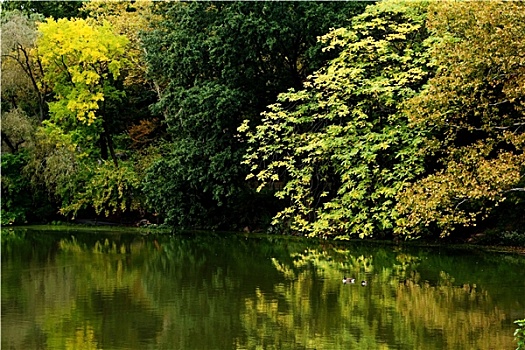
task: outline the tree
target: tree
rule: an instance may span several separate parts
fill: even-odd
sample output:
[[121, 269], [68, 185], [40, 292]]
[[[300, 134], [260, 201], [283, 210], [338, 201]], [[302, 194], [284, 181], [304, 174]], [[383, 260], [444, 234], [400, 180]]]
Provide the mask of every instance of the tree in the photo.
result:
[[[24, 144], [32, 139], [35, 127], [35, 125], [25, 113], [21, 109], [17, 108], [3, 113], [1, 121], [2, 127], [1, 135], [2, 137], [2, 154], [7, 153], [15, 154], [19, 152]], [[4, 143], [7, 147], [6, 151], [4, 147]]]
[[2, 45], [1, 49], [2, 59], [2, 111], [21, 108], [27, 115], [36, 117], [40, 122], [47, 117], [47, 99], [50, 92], [48, 87], [44, 82], [41, 61], [36, 51], [37, 27], [36, 23], [43, 20], [42, 16], [37, 14], [26, 16], [17, 11], [3, 13], [1, 18], [2, 28]]
[[61, 19], [57, 21], [50, 19], [38, 26], [41, 36], [38, 40], [38, 50], [41, 56], [42, 64], [45, 74], [45, 81], [51, 85], [56, 95], [56, 101], [49, 103], [51, 118], [46, 124], [53, 124], [74, 135], [73, 141], [81, 143], [88, 154], [94, 143], [99, 143], [100, 155], [105, 160], [108, 156], [108, 149], [115, 166], [118, 166], [109, 125], [110, 116], [108, 111], [121, 101], [123, 94], [119, 88], [118, 81], [121, 69], [127, 64], [125, 52], [128, 41], [125, 37], [114, 34], [109, 24], [93, 25], [82, 19]]
[[120, 117], [125, 94], [123, 73], [129, 63], [127, 50], [129, 42], [125, 36], [117, 34], [108, 22], [98, 23], [92, 20], [74, 19], [69, 20], [63, 19], [56, 21], [49, 19], [38, 27], [41, 33], [38, 44], [46, 79], [56, 94], [56, 100], [49, 103], [50, 119], [44, 122], [38, 133], [38, 145], [34, 153], [34, 160], [44, 159], [45, 163], [32, 161], [35, 177], [34, 182], [46, 183], [48, 188], [60, 203], [60, 214], [76, 216], [80, 210], [94, 210], [94, 214], [107, 216], [140, 209], [140, 195], [138, 191], [139, 177], [133, 159], [125, 159], [127, 155], [117, 154], [113, 138], [123, 139], [121, 132], [127, 128], [121, 121], [131, 119], [127, 115]]
[[350, 27], [333, 30], [323, 38], [327, 50], [340, 49], [339, 55], [309, 78], [301, 91], [290, 90], [278, 96], [279, 102], [272, 105], [259, 125], [252, 127], [247, 119], [238, 130], [247, 135], [250, 146], [244, 158], [251, 171], [247, 178], [257, 182], [259, 191], [275, 182], [284, 182], [284, 187], [275, 195], [289, 201], [287, 207], [275, 216], [273, 223], [288, 226], [292, 231], [313, 236], [363, 237], [392, 231], [398, 214], [395, 208], [396, 196], [423, 169], [417, 150], [422, 140], [423, 131], [410, 127], [402, 106], [405, 100], [417, 94], [428, 78], [430, 70], [426, 54], [425, 40], [427, 33], [425, 28], [426, 4], [417, 2], [384, 1], [369, 7], [364, 13], [355, 17]]
[[445, 237], [458, 227], [472, 227], [481, 223], [501, 206], [505, 206], [509, 210], [501, 220], [508, 222], [513, 211], [516, 217], [523, 217], [525, 157], [525, 77], [523, 73], [525, 66], [525, 43], [522, 39], [525, 28], [525, 9], [522, 2], [494, 2], [483, 2], [435, 3], [430, 7], [428, 25], [434, 38], [431, 53], [437, 72], [423, 92], [407, 103], [407, 109], [414, 124], [431, 131], [423, 151], [427, 159], [425, 176], [412, 184], [401, 196], [398, 210], [407, 216], [399, 222], [399, 232], [408, 236], [438, 232]]
[[[136, 4], [96, 2], [83, 5], [80, 17], [89, 12], [90, 19], [45, 19], [36, 13], [41, 4], [20, 4], [20, 10], [2, 14], [2, 108], [2, 150], [21, 154], [2, 162], [2, 193], [21, 197], [2, 202], [5, 217], [14, 217], [16, 222], [35, 217], [27, 214], [35, 203], [35, 198], [30, 198], [29, 193], [46, 194], [53, 201], [57, 211], [65, 215], [104, 215], [121, 214], [125, 211], [143, 209], [138, 188], [144, 169], [156, 155], [154, 141], [160, 135], [157, 121], [152, 117], [147, 106], [154, 101], [156, 95], [145, 75], [145, 63], [138, 36], [139, 30], [146, 29], [155, 16], [150, 15], [151, 2], [142, 1]], [[65, 8], [58, 3], [51, 4], [45, 9], [60, 11]], [[134, 136], [133, 140], [126, 135], [128, 130]], [[127, 11], [134, 7], [141, 11]], [[129, 149], [133, 141], [134, 150]], [[37, 22], [44, 22], [37, 27]]]
[[2, 143], [1, 150], [2, 154], [1, 169], [2, 224], [23, 223], [29, 220], [40, 220], [53, 211], [46, 199], [45, 193], [40, 186], [31, 186], [30, 175], [24, 170], [31, 158], [31, 150], [34, 145], [34, 136], [37, 125], [47, 117], [47, 106], [46, 102], [51, 91], [43, 81], [43, 73], [40, 59], [37, 54], [35, 43], [37, 36], [36, 23], [44, 18], [38, 14], [25, 15], [18, 11], [2, 11], [0, 19], [2, 32], [1, 49], [2, 63], [1, 86], [1, 137]]
[[98, 23], [109, 22], [115, 34], [125, 36], [129, 41], [126, 52], [126, 59], [130, 62], [122, 69], [123, 89], [126, 95], [126, 103], [119, 106], [118, 120], [116, 120], [112, 127], [120, 132], [128, 132], [133, 144], [129, 147], [144, 153], [150, 153], [154, 151], [153, 144], [160, 138], [162, 129], [158, 117], [152, 115], [149, 106], [157, 101], [160, 96], [161, 87], [147, 74], [147, 67], [141, 34], [151, 31], [162, 16], [154, 13], [154, 1], [144, 0], [132, 2], [95, 0], [84, 3], [81, 10]]
[[164, 154], [150, 169], [144, 187], [150, 203], [172, 225], [215, 227], [249, 223], [250, 219], [245, 203], [253, 194], [243, 181], [247, 171], [240, 165], [246, 144], [236, 136], [236, 129], [244, 118], [255, 120], [268, 104], [274, 101], [278, 93], [292, 87], [299, 87], [303, 79], [332, 53], [322, 53], [316, 38], [333, 26], [339, 26], [365, 6], [361, 3], [271, 2], [175, 2], [158, 5], [166, 19], [152, 32], [143, 38], [151, 73], [160, 88], [161, 97], [154, 109], [164, 117], [170, 138]]

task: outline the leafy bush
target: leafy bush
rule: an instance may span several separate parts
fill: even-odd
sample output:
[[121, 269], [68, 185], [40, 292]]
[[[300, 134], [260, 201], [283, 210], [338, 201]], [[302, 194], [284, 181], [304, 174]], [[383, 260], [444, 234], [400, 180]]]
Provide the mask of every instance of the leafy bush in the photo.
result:
[[525, 319], [520, 319], [522, 320], [516, 320], [515, 322], [518, 326], [514, 333], [515, 339], [517, 342], [518, 346], [515, 350], [525, 350]]
[[76, 215], [80, 209], [94, 208], [97, 215], [102, 213], [106, 216], [117, 213], [121, 213], [132, 210], [138, 209], [139, 205], [138, 186], [140, 181], [135, 170], [130, 162], [121, 162], [118, 168], [111, 162], [107, 161], [97, 166], [89, 167], [89, 171], [86, 175], [86, 179], [83, 183], [82, 190], [72, 194], [71, 201], [60, 209], [60, 213], [65, 215], [70, 214]]

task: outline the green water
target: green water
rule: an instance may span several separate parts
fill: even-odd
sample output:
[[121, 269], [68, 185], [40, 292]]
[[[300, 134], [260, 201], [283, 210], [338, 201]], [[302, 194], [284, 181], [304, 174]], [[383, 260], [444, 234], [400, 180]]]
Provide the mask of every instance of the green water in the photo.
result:
[[[283, 237], [206, 234], [155, 236], [118, 232], [15, 230], [2, 229], [1, 349], [470, 349], [515, 349], [513, 320], [525, 317], [525, 256], [457, 249], [402, 247], [357, 242], [348, 244]], [[357, 284], [342, 284], [343, 275], [356, 278]], [[361, 286], [360, 280], [368, 280], [368, 286]]]

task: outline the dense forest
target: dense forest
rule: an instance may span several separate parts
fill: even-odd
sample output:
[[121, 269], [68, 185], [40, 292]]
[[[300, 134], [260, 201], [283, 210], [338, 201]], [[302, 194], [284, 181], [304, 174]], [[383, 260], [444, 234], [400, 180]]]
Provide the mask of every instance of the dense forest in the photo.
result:
[[1, 112], [2, 225], [87, 219], [132, 224], [161, 224], [177, 228], [248, 230], [341, 238], [372, 238], [467, 237], [491, 231], [525, 243], [525, 4], [521, 2], [429, 2], [388, 0], [376, 2], [157, 2], [145, 1], [22, 2], [3, 1], [1, 16], [2, 43]]

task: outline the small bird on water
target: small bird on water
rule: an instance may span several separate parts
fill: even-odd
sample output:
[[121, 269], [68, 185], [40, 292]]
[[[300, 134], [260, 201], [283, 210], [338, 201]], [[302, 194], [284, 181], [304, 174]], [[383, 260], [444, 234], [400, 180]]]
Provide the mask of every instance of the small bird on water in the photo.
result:
[[351, 284], [355, 283], [355, 278], [347, 278], [345, 275], [342, 281], [344, 285], [345, 284], [351, 283]]
[[369, 283], [365, 280], [363, 280], [361, 283], [362, 286], [365, 286]]

